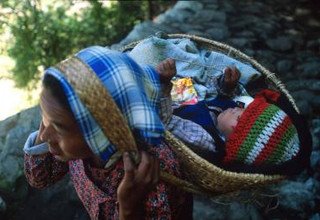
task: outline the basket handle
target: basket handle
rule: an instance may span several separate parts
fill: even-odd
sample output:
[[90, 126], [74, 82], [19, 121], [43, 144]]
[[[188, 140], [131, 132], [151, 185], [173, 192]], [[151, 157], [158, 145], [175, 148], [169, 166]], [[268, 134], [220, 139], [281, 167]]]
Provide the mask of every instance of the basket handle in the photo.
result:
[[126, 151], [133, 152], [137, 152], [137, 145], [129, 127], [113, 99], [107, 90], [102, 84], [100, 80], [87, 64], [86, 64], [77, 57], [72, 57], [56, 65], [56, 68], [60, 70], [81, 100], [88, 109], [102, 129], [104, 133], [112, 144], [117, 147], [118, 150], [122, 152]]

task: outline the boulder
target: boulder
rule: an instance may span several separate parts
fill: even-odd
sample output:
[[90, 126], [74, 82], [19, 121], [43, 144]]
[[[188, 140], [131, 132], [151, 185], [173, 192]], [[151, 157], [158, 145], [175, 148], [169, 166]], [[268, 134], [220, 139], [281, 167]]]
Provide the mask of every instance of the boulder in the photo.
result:
[[293, 46], [293, 42], [292, 38], [288, 37], [281, 36], [273, 39], [270, 39], [266, 40], [266, 44], [267, 44], [269, 48], [275, 51], [280, 51], [282, 52], [291, 50]]
[[40, 113], [38, 107], [35, 107], [21, 112], [15, 116], [13, 116], [1, 123], [0, 129], [1, 131], [1, 138], [2, 140], [0, 149], [2, 149], [0, 156], [0, 189], [7, 191], [12, 191], [16, 190], [16, 183], [18, 179], [24, 176], [23, 171], [23, 147], [26, 140], [29, 134], [33, 131], [37, 130], [40, 123]]

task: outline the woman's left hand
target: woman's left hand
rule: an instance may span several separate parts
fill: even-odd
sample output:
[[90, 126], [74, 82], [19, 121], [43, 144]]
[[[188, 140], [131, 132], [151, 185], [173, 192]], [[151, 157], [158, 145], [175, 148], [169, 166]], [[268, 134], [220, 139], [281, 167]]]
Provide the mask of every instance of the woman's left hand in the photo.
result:
[[120, 219], [141, 219], [141, 215], [143, 208], [143, 201], [150, 190], [155, 187], [159, 179], [160, 168], [159, 161], [144, 151], [141, 151], [141, 161], [139, 165], [135, 166], [128, 153], [126, 151], [123, 155], [124, 170], [125, 172], [124, 177], [119, 186], [117, 190], [117, 197], [119, 204], [119, 215]]

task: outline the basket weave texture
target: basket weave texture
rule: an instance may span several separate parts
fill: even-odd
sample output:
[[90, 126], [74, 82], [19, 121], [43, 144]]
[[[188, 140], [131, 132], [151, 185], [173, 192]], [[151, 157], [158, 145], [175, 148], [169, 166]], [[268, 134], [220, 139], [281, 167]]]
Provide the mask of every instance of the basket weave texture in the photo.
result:
[[[161, 172], [161, 179], [177, 186], [189, 192], [211, 196], [217, 195], [239, 190], [262, 186], [266, 184], [277, 182], [285, 178], [285, 176], [277, 175], [270, 175], [230, 172], [218, 167], [202, 158], [195, 153], [170, 133], [166, 131], [165, 139], [174, 150], [181, 164], [187, 179], [185, 180], [180, 179], [167, 173]], [[112, 144], [114, 144], [120, 152], [129, 151], [137, 152], [137, 148], [133, 136], [120, 111], [110, 95], [90, 68], [80, 60], [73, 56], [57, 66], [65, 76], [83, 103], [88, 109], [99, 124]], [[183, 34], [170, 34], [165, 37], [172, 38], [187, 38], [193, 41], [200, 47], [210, 51], [215, 51], [223, 53], [242, 62], [249, 63], [260, 72], [265, 78], [268, 85], [273, 88], [286, 95], [295, 110], [299, 111], [292, 97], [277, 77], [253, 59], [232, 47], [222, 43], [195, 36]], [[134, 42], [121, 49], [121, 51], [130, 50], [140, 42]]]

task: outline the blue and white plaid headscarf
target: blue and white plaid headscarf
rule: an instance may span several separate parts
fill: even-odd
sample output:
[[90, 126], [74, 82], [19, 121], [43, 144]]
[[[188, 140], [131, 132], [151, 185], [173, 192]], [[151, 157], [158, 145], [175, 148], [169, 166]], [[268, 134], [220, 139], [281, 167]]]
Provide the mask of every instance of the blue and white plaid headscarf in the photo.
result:
[[[157, 111], [157, 107], [160, 99], [161, 88], [158, 74], [156, 73], [154, 69], [148, 66], [140, 66], [124, 53], [114, 51], [98, 46], [94, 46], [85, 49], [74, 55], [88, 65], [98, 77], [113, 98], [122, 113], [133, 133], [136, 139], [155, 145], [160, 142], [164, 132], [164, 128]], [[49, 74], [55, 77], [61, 83], [75, 118], [80, 127], [86, 141], [91, 150], [102, 159], [106, 162], [116, 151], [116, 147], [112, 145], [104, 133], [91, 114], [81, 101], [63, 75], [57, 68], [51, 67], [45, 71], [45, 74]]]

